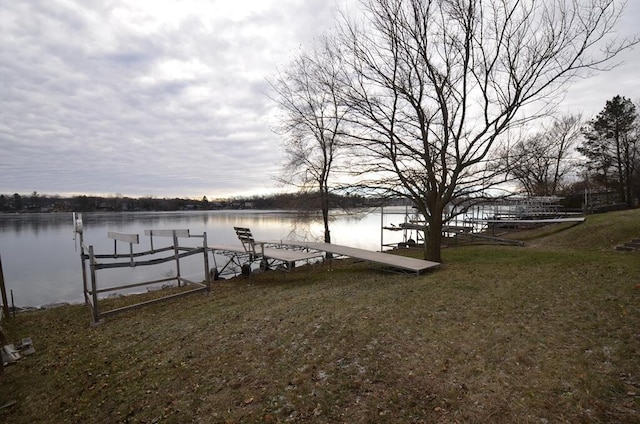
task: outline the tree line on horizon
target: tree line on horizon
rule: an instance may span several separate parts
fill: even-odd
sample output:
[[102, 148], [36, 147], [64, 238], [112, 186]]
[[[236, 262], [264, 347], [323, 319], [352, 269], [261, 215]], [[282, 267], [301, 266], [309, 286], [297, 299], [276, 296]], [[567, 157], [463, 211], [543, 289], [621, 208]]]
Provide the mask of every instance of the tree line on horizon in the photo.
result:
[[[235, 197], [210, 200], [205, 196], [200, 199], [178, 198], [158, 198], [150, 196], [141, 197], [77, 195], [68, 197], [42, 194], [35, 191], [28, 195], [21, 195], [17, 193], [10, 195], [0, 194], [0, 212], [11, 213], [67, 212], [128, 211], [178, 211], [201, 210], [242, 209], [276, 209], [295, 210], [303, 212], [312, 212], [320, 210], [321, 195], [313, 192], [299, 193], [283, 193], [268, 195], [258, 195], [243, 197]], [[368, 198], [362, 196], [350, 194], [331, 194], [330, 204], [332, 208], [352, 208], [378, 206], [382, 204], [402, 204], [402, 199], [390, 199]]]

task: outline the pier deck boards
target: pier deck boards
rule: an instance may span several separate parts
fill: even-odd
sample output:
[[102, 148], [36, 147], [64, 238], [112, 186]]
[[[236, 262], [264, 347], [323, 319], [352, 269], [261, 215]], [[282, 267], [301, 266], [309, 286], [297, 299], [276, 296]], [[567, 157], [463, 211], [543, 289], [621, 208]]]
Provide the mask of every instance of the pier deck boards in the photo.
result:
[[283, 240], [278, 242], [272, 242], [285, 246], [290, 246], [330, 253], [342, 256], [346, 256], [374, 263], [380, 264], [405, 271], [415, 272], [417, 275], [428, 269], [438, 267], [440, 263], [396, 255], [339, 245], [327, 243], [311, 242], [287, 240]]

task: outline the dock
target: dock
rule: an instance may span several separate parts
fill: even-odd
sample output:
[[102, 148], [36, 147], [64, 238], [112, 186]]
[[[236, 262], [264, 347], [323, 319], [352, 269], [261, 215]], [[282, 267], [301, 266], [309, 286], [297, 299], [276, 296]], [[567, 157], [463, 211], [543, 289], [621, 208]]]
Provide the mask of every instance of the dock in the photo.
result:
[[564, 223], [581, 223], [585, 221], [585, 217], [566, 217], [562, 218], [553, 218], [531, 219], [512, 219], [508, 218], [502, 219], [477, 219], [469, 220], [469, 222], [487, 223], [494, 224], [541, 224]]
[[289, 246], [314, 251], [349, 257], [386, 266], [398, 270], [419, 274], [424, 271], [438, 267], [439, 263], [387, 253], [379, 252], [328, 243], [286, 240], [276, 242], [271, 242], [284, 246]]
[[[214, 261], [215, 265], [213, 279], [217, 280], [220, 276], [232, 273], [237, 275], [235, 270], [240, 269], [243, 275], [250, 275], [252, 263], [259, 261], [261, 269], [266, 270], [275, 266], [285, 270], [293, 270], [297, 261], [307, 261], [323, 257], [328, 253], [332, 255], [349, 257], [385, 266], [394, 270], [413, 273], [417, 275], [426, 270], [438, 267], [440, 263], [397, 255], [327, 243], [289, 240], [271, 241], [259, 241], [255, 240], [249, 228], [239, 227], [233, 227], [241, 244], [239, 245], [216, 244], [208, 246], [208, 250], [214, 254]], [[216, 254], [227, 256], [227, 261], [219, 267], [215, 259]]]

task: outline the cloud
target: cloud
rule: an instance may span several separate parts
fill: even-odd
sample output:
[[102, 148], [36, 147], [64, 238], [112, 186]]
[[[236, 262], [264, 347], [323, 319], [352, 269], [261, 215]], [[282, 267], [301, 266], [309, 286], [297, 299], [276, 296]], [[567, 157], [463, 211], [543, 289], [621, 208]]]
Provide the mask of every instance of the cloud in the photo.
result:
[[265, 115], [270, 103], [263, 92], [266, 77], [285, 64], [292, 49], [324, 31], [331, 24], [332, 4], [322, 1], [171, 1], [58, 1], [6, 2], [1, 8], [2, 47], [0, 51], [3, 107], [0, 129], [1, 174], [0, 192], [58, 192], [121, 193], [130, 195], [211, 196], [274, 190], [273, 176], [281, 159], [278, 139], [270, 130]]
[[[1, 2], [0, 9], [0, 92], [0, 193], [83, 193], [168, 196], [212, 197], [273, 191], [276, 187], [273, 177], [279, 172], [282, 155], [279, 138], [270, 129], [269, 115], [272, 105], [266, 95], [266, 78], [285, 67], [294, 52], [334, 25], [334, 6], [355, 5], [356, 0], [329, 2], [322, 0], [186, 0], [181, 2], [156, 0], [33, 0]], [[601, 78], [578, 83], [568, 96], [568, 104], [585, 107], [590, 103], [596, 111], [616, 93], [636, 98], [638, 59], [630, 52], [628, 64]], [[621, 30], [633, 31], [640, 12], [638, 4], [632, 3]]]

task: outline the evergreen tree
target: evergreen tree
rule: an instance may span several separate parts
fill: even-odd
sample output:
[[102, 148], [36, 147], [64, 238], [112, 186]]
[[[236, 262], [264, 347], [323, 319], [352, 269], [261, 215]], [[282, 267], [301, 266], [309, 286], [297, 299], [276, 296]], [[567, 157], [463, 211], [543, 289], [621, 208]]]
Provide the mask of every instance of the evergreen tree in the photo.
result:
[[609, 184], [609, 176], [612, 172], [616, 178], [614, 185], [618, 192], [621, 200], [625, 202], [628, 206], [632, 206], [632, 178], [638, 153], [638, 141], [635, 129], [638, 116], [635, 105], [628, 99], [618, 95], [607, 101], [604, 109], [592, 120], [584, 130], [585, 142], [578, 150], [587, 157], [589, 169], [597, 171], [597, 177], [601, 179], [606, 188]]
[[20, 211], [23, 209], [23, 205], [21, 196], [17, 193], [16, 192], [13, 196], [13, 206], [15, 211]]

